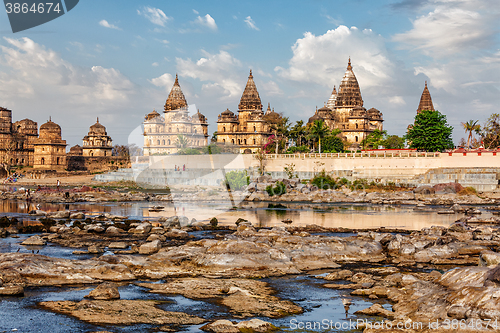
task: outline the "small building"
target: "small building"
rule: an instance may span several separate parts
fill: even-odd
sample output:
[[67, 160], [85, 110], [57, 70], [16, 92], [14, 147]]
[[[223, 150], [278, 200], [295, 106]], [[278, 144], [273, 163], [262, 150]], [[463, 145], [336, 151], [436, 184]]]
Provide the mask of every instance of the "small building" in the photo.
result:
[[60, 126], [49, 119], [49, 121], [40, 126], [39, 137], [35, 139], [33, 144], [34, 148], [34, 160], [33, 169], [40, 169], [62, 171], [66, 168], [66, 141], [62, 139]]
[[107, 135], [106, 129], [103, 125], [99, 123], [99, 118], [97, 118], [97, 122], [91, 126], [87, 135], [83, 139], [83, 143], [82, 152], [83, 156], [112, 156], [112, 141], [111, 137]]

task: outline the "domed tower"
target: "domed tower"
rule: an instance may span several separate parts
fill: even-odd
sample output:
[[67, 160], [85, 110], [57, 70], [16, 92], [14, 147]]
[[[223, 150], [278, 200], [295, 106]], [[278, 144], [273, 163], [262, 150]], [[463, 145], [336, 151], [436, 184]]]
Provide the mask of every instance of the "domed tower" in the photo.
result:
[[174, 116], [179, 112], [183, 112], [187, 113], [188, 109], [188, 105], [185, 97], [180, 86], [178, 79], [178, 75], [176, 73], [176, 79], [164, 106], [165, 120], [170, 122]]
[[427, 81], [425, 81], [425, 86], [423, 92], [421, 96], [420, 102], [417, 110], [417, 114], [424, 110], [435, 111], [430, 93], [427, 86]]
[[337, 95], [336, 87], [334, 86], [332, 93], [327, 103], [326, 104], [326, 108], [327, 106], [330, 110], [334, 110], [334, 109], [336, 105]]
[[339, 90], [336, 99], [336, 112], [341, 122], [346, 122], [350, 114], [350, 112], [354, 107], [358, 106], [363, 107], [363, 100], [361, 96], [360, 88], [356, 77], [353, 71], [351, 63], [351, 59], [349, 57], [348, 65], [346, 71], [339, 87]]
[[36, 169], [42, 169], [63, 171], [66, 167], [66, 141], [62, 139], [60, 126], [50, 120], [40, 126], [39, 137], [34, 142], [34, 162], [33, 167]]
[[112, 141], [111, 137], [107, 135], [106, 129], [103, 125], [99, 123], [99, 118], [97, 118], [97, 122], [91, 126], [89, 130], [88, 135], [83, 138], [83, 156], [112, 156]]

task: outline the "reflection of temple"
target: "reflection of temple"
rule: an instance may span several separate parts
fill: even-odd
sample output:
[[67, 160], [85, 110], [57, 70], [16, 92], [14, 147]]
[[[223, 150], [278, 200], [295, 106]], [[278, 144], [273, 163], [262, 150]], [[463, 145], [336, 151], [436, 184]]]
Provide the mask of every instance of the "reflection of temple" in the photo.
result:
[[61, 138], [61, 127], [50, 120], [41, 126], [40, 127], [40, 135], [34, 142], [34, 161], [33, 168], [38, 169], [54, 170], [63, 171], [66, 167], [66, 141]]
[[208, 125], [207, 118], [198, 111], [194, 116], [188, 116], [188, 105], [180, 86], [176, 75], [175, 82], [167, 99], [164, 108], [164, 117], [154, 110], [150, 113], [146, 115], [144, 123], [144, 155], [163, 155], [176, 153], [179, 149], [188, 147], [195, 148], [207, 145], [208, 133]]
[[360, 90], [359, 84], [353, 71], [350, 59], [349, 60], [347, 69], [339, 87], [338, 94], [335, 86], [328, 101], [323, 108], [317, 109], [315, 113], [309, 120], [308, 124], [312, 124], [316, 120], [323, 120], [330, 130], [337, 129], [341, 130], [343, 137], [354, 147], [358, 147], [363, 139], [376, 129], [383, 130], [383, 116], [381, 112], [374, 108], [368, 110], [363, 107], [363, 101]]
[[270, 106], [268, 106], [267, 113], [263, 113], [263, 106], [253, 78], [251, 69], [250, 74], [245, 88], [238, 106], [238, 115], [236, 115], [228, 109], [220, 114], [218, 118], [217, 137], [217, 142], [221, 143], [232, 144], [240, 146], [240, 152], [245, 153], [256, 152], [258, 148], [267, 143], [267, 139], [272, 133], [268, 125], [265, 120], [265, 116], [272, 117]]
[[112, 156], [112, 141], [111, 137], [107, 135], [106, 129], [103, 125], [99, 123], [99, 119], [97, 117], [97, 122], [91, 126], [89, 130], [88, 135], [83, 138], [83, 145], [82, 150], [83, 156]]

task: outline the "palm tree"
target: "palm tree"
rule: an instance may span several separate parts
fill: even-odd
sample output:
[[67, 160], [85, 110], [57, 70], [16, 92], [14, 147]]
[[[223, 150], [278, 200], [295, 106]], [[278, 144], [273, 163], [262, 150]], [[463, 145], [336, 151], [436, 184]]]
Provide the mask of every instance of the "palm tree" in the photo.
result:
[[178, 148], [183, 149], [187, 148], [189, 144], [189, 140], [186, 136], [182, 135], [177, 135], [177, 139], [176, 143], [175, 143]]
[[300, 120], [296, 122], [296, 123], [290, 130], [290, 136], [295, 142], [296, 146], [301, 146], [302, 142], [302, 139], [305, 137], [306, 133], [306, 129], [304, 125], [304, 120]]
[[462, 123], [464, 129], [467, 135], [468, 132], [467, 146], [468, 148], [470, 147], [470, 143], [473, 135], [472, 132], [476, 132], [477, 133], [479, 132], [481, 127], [480, 126], [478, 123], [479, 122], [478, 120], [474, 121], [475, 120], [471, 120], [465, 123]]
[[309, 137], [313, 139], [318, 139], [319, 154], [320, 152], [321, 154], [321, 138], [327, 136], [330, 132], [329, 128], [326, 125], [323, 120], [315, 120], [313, 124], [310, 126], [309, 131]]

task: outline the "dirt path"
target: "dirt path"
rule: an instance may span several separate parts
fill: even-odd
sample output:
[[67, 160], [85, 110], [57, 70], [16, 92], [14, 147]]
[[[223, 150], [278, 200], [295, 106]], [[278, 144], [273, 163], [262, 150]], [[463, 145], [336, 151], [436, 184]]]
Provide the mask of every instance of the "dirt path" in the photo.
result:
[[36, 185], [47, 186], [57, 186], [57, 180], [59, 180], [62, 186], [95, 185], [102, 185], [106, 183], [91, 180], [95, 175], [74, 175], [76, 176], [58, 177], [49, 177], [42, 179], [28, 179], [24, 178], [20, 179], [14, 184], [21, 185], [31, 185], [38, 186]]

